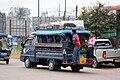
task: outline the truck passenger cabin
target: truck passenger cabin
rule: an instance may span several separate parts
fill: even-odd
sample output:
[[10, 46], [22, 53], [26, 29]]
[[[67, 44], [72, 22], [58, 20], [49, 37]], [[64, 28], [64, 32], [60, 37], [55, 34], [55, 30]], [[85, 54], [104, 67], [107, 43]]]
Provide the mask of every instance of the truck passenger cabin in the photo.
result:
[[[78, 71], [83, 68], [83, 65], [86, 64], [86, 58], [85, 54], [78, 54], [78, 62], [76, 64], [72, 64], [72, 58], [74, 45], [72, 43], [72, 30], [40, 30], [36, 31], [36, 32], [32, 34], [31, 33], [32, 37], [28, 37], [28, 39], [24, 42], [22, 43], [22, 47], [20, 59], [22, 61], [25, 63], [25, 67], [28, 68], [33, 67], [37, 67], [37, 64], [46, 65], [48, 65], [50, 71], [51, 70], [58, 70], [62, 67], [60, 66], [64, 67], [71, 66], [72, 71]], [[82, 45], [84, 45], [85, 41], [85, 39], [88, 39], [90, 32], [91, 31], [83, 30], [77, 30], [77, 34], [79, 35], [81, 42]]]

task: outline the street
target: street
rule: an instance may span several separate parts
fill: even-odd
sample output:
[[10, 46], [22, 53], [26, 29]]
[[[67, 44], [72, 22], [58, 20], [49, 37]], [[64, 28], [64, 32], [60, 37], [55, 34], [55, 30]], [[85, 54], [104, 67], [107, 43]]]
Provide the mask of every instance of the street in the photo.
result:
[[120, 78], [120, 68], [116, 68], [113, 66], [112, 65], [108, 66], [102, 66], [102, 68], [96, 69], [94, 69], [90, 67], [84, 67], [84, 69], [82, 69], [78, 72], [72, 72], [70, 68], [69, 67], [67, 68], [62, 68], [62, 70], [60, 71], [49, 71], [47, 67], [45, 67], [38, 65], [38, 68], [36, 69], [28, 69], [24, 67], [24, 63], [20, 62], [19, 59], [11, 59], [9, 65], [6, 65], [5, 62], [0, 62], [0, 80], [119, 80]]

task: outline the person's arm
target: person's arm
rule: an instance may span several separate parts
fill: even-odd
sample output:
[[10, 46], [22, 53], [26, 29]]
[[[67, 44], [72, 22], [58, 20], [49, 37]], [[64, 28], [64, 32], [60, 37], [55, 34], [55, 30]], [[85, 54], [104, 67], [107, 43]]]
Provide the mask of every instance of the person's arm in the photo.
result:
[[91, 41], [88, 42], [88, 45], [90, 45], [94, 46], [95, 44], [95, 38], [93, 37]]
[[72, 39], [72, 43], [75, 44], [75, 35], [73, 35]]

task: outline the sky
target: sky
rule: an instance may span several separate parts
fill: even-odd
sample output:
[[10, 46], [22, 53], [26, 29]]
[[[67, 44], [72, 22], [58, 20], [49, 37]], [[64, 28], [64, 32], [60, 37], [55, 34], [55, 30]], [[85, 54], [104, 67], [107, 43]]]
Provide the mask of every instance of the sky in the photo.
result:
[[[10, 12], [10, 8], [13, 7], [18, 7], [16, 6], [28, 8], [30, 10], [31, 14], [31, 16], [37, 16], [38, 14], [38, 0], [0, 0], [0, 10], [1, 12], [6, 13], [6, 15]], [[75, 14], [75, 6], [78, 5], [79, 13], [80, 11], [80, 9], [85, 6], [90, 6], [94, 5], [99, 2], [100, 2], [106, 5], [106, 6], [110, 6], [110, 5], [114, 6], [116, 5], [120, 5], [120, 0], [66, 0], [67, 2], [67, 13], [69, 13], [73, 15]], [[40, 13], [42, 13], [48, 11], [48, 16], [55, 15], [57, 16], [58, 15], [59, 5], [60, 3], [61, 15], [63, 15], [64, 8], [64, 4], [65, 0], [39, 0], [40, 2]]]

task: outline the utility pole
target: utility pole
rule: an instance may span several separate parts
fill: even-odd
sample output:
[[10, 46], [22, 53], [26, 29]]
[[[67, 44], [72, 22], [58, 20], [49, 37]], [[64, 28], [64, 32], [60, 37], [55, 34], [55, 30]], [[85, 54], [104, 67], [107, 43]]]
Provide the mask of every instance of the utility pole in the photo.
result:
[[59, 18], [60, 16], [60, 3], [59, 5]]
[[27, 21], [25, 19], [25, 37], [27, 37]]
[[10, 33], [9, 33], [11, 36], [11, 26], [12, 26], [11, 22], [12, 22], [10, 18], [10, 31], [9, 29]]
[[65, 8], [63, 20], [66, 20], [66, 0], [65, 1]]
[[39, 27], [40, 22], [39, 11], [40, 13], [39, 6], [39, 0], [38, 1], [38, 25]]
[[76, 19], [77, 19], [78, 7], [76, 4]]

